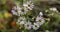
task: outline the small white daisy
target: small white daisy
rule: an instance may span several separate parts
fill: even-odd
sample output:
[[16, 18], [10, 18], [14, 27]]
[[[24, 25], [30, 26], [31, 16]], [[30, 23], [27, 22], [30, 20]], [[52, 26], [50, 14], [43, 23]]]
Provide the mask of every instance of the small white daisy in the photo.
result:
[[32, 1], [26, 1], [28, 2], [23, 4], [23, 5], [25, 8], [26, 10], [26, 8], [30, 10], [32, 10], [33, 6], [34, 7], [33, 3], [30, 2]]
[[18, 11], [18, 14], [25, 15], [26, 13], [27, 12], [23, 10], [25, 9], [21, 9], [21, 11]]
[[35, 30], [39, 29], [40, 25], [38, 23], [34, 23], [33, 26], [32, 26], [34, 30]]
[[38, 17], [37, 16], [36, 21], [39, 25], [42, 25], [45, 21], [43, 17]]
[[15, 10], [10, 11], [12, 12], [12, 14], [17, 16], [18, 14], [19, 13], [15, 12]]
[[14, 15], [16, 15], [17, 17], [18, 13], [19, 11], [20, 13], [21, 9], [19, 6], [14, 6], [11, 11], [13, 14]]
[[32, 27], [32, 23], [28, 21], [28, 23], [27, 21], [24, 25], [25, 29], [30, 30]]
[[18, 20], [18, 23], [21, 24], [25, 24], [26, 20], [24, 17], [20, 17]]

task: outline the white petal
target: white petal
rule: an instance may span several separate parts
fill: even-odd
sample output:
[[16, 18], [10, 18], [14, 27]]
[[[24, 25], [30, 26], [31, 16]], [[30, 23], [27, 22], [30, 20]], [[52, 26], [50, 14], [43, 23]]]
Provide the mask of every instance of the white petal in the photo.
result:
[[24, 4], [22, 5], [26, 7], [27, 5], [28, 4]]
[[41, 12], [38, 14], [41, 16], [43, 16], [43, 13]]
[[19, 23], [21, 24], [25, 24], [26, 20], [25, 17], [20, 17], [18, 20]]
[[28, 9], [32, 10], [32, 8], [28, 7]]
[[[34, 23], [33, 28], [35, 30], [39, 29], [40, 26], [36, 23]], [[35, 27], [36, 24], [37, 27]]]
[[16, 13], [13, 9], [12, 11], [13, 15], [18, 15], [17, 12]]
[[26, 22], [22, 21], [21, 20], [20, 24], [24, 24]]

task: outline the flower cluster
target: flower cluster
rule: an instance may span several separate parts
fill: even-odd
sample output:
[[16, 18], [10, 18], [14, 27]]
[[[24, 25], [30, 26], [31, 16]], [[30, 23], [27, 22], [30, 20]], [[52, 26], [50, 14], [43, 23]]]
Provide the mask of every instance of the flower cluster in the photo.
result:
[[25, 13], [26, 15], [26, 11], [23, 10], [25, 9], [23, 9], [18, 6], [14, 6], [12, 9], [13, 16], [14, 15], [18, 16], [20, 14], [24, 15]]
[[24, 29], [30, 30], [32, 28], [35, 30], [39, 29], [41, 25], [45, 22], [44, 18], [42, 17], [43, 15], [41, 11], [38, 17], [37, 15], [35, 22], [34, 20], [34, 23], [32, 23], [32, 22], [28, 20], [27, 22], [26, 17], [21, 17], [19, 18], [17, 23], [18, 23], [23, 26], [26, 28]]
[[[58, 28], [60, 28], [60, 7], [59, 7], [59, 3], [56, 2], [56, 3], [52, 1], [52, 3], [50, 3], [51, 1], [44, 2], [45, 1], [41, 2], [40, 0], [4, 0], [4, 1], [3, 0], [0, 0], [1, 2], [0, 2], [0, 32], [57, 32], [60, 31]], [[43, 4], [42, 3], [43, 3]], [[50, 3], [50, 4], [49, 4]], [[53, 4], [52, 3], [53, 3]], [[47, 5], [46, 5], [47, 4]], [[57, 27], [57, 28], [56, 28]]]
[[[12, 11], [11, 11], [13, 15], [18, 16], [18, 15], [22, 15], [24, 16], [19, 16], [17, 23], [17, 24], [22, 25], [25, 29], [29, 30], [32, 29], [36, 30], [40, 28], [40, 27], [45, 21], [43, 17], [43, 13], [41, 11], [37, 17], [35, 17], [36, 20], [32, 23], [31, 21], [26, 19], [25, 15], [26, 15], [28, 11], [32, 11], [32, 10], [34, 6], [32, 2], [31, 1], [27, 1], [27, 2], [23, 4], [23, 7], [18, 6], [14, 6], [12, 9]], [[28, 15], [27, 17], [29, 18]], [[29, 14], [29, 13], [28, 12], [28, 14]], [[33, 20], [34, 20], [34, 19], [33, 18]]]
[[27, 1], [27, 3], [25, 3], [24, 2], [23, 7], [18, 6], [14, 6], [12, 9], [12, 10], [13, 15], [17, 15], [16, 16], [20, 14], [25, 15], [27, 11], [28, 11], [32, 10], [34, 6], [32, 2], [31, 4], [31, 1]]

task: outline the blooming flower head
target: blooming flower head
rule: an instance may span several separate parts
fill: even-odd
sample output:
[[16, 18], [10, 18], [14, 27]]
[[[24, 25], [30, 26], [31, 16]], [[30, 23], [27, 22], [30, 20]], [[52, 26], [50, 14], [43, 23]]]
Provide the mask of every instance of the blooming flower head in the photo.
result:
[[31, 21], [30, 23], [29, 21], [24, 24], [25, 29], [30, 30], [32, 27]]
[[45, 22], [43, 17], [38, 17], [37, 16], [36, 21], [39, 25], [41, 25]]
[[20, 10], [22, 11], [18, 11], [18, 14], [25, 15], [26, 13], [27, 12], [23, 9]]
[[25, 24], [26, 20], [24, 17], [20, 17], [18, 20], [18, 23], [21, 24]]
[[30, 2], [32, 1], [26, 1], [28, 2], [23, 4], [23, 5], [25, 9], [32, 10], [33, 6], [34, 7], [33, 3]]
[[19, 6], [15, 6], [12, 8], [12, 12], [14, 16], [15, 14], [17, 17], [18, 13], [19, 11], [20, 13], [21, 9]]
[[33, 26], [32, 26], [34, 30], [35, 30], [39, 29], [40, 25], [38, 23], [34, 23]]

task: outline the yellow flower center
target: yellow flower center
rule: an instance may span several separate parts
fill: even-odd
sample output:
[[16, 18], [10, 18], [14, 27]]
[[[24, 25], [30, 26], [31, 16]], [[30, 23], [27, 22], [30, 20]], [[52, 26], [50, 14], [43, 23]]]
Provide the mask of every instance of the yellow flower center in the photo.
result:
[[27, 26], [28, 27], [29, 27], [28, 23]]
[[14, 10], [17, 12], [18, 10], [19, 9]]
[[28, 7], [30, 7], [30, 4], [28, 4]]
[[37, 27], [37, 25], [34, 26]]
[[20, 10], [23, 12], [24, 12], [24, 9]]
[[39, 19], [39, 21], [40, 23], [42, 19]]

